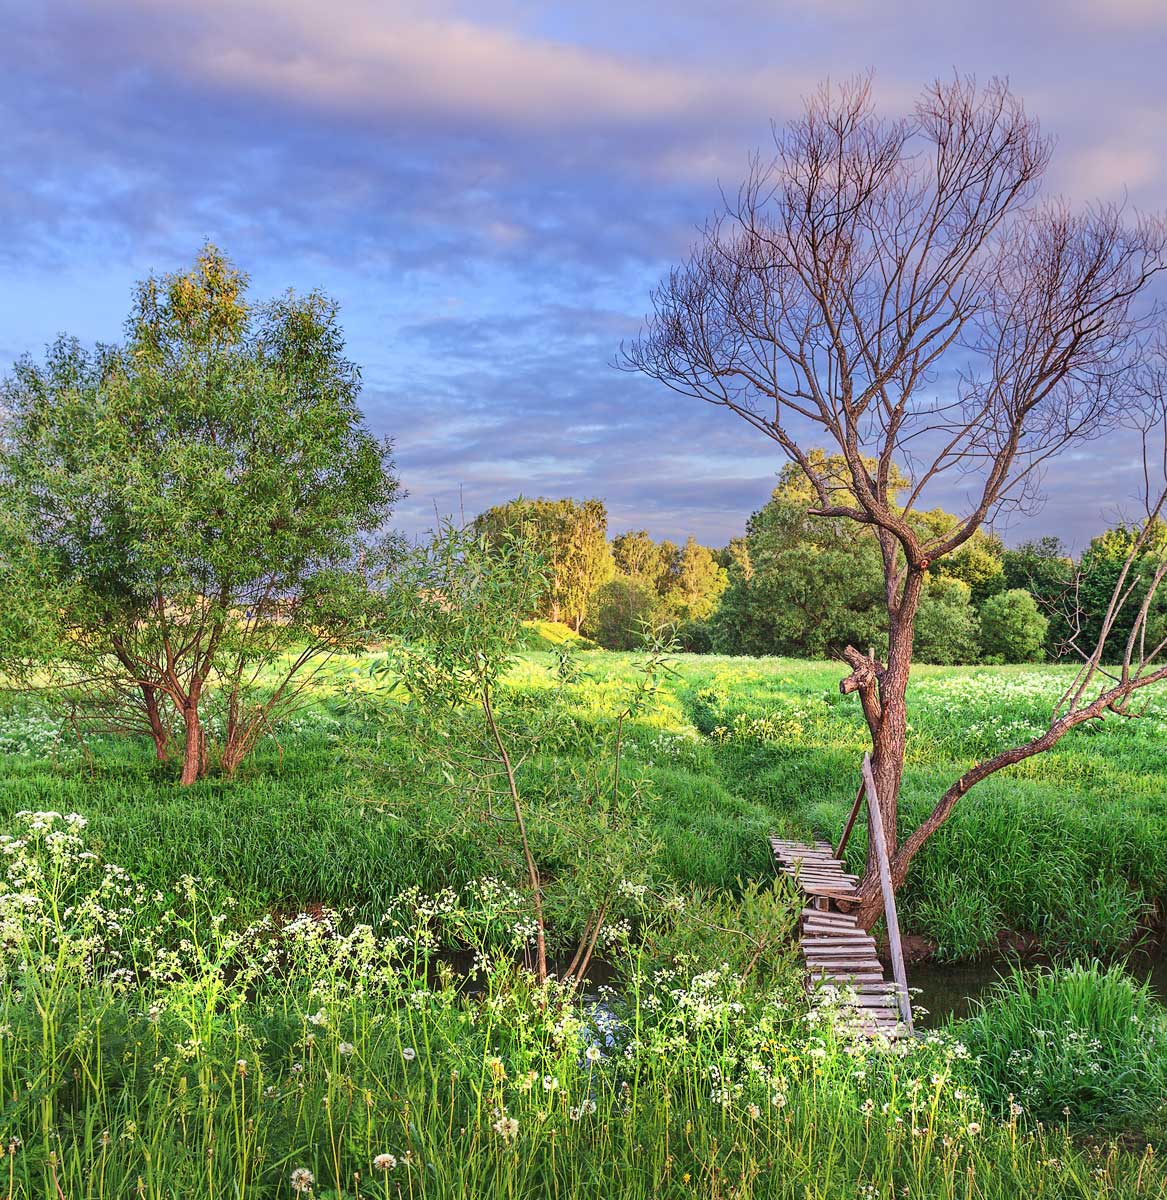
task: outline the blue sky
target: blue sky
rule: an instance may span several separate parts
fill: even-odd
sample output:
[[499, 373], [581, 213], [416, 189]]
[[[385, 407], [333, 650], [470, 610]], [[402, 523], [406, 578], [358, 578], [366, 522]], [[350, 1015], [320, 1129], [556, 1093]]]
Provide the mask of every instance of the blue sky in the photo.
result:
[[[780, 463], [773, 445], [728, 415], [611, 369], [616, 347], [638, 329], [651, 289], [716, 204], [719, 184], [736, 188], [748, 156], [821, 80], [873, 69], [882, 106], [905, 110], [923, 82], [952, 71], [1005, 75], [1059, 142], [1049, 186], [1077, 203], [1125, 198], [1138, 209], [1167, 208], [1167, 0], [883, 0], [724, 0], [720, 3], [396, 3], [391, 0], [0, 0], [0, 365], [41, 348], [61, 330], [88, 341], [117, 338], [135, 278], [185, 265], [209, 237], [251, 274], [257, 294], [321, 288], [340, 300], [351, 355], [365, 370], [364, 406], [373, 427], [394, 437], [408, 496], [398, 516], [410, 533], [431, 524], [434, 512], [475, 511], [518, 493], [604, 497], [612, 526], [724, 544], [767, 497]], [[1051, 531], [1080, 546], [1136, 488], [1127, 443], [1096, 442], [1048, 471], [1044, 510], [1004, 531], [1010, 540]]]

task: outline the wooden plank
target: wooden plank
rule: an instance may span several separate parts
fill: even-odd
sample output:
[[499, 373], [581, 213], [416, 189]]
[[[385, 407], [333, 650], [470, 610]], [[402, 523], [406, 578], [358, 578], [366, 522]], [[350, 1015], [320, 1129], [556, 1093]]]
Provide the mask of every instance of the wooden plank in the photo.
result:
[[894, 889], [891, 878], [889, 858], [878, 795], [876, 789], [869, 755], [865, 754], [862, 765], [862, 774], [868, 796], [870, 812], [869, 831], [876, 850], [884, 902], [884, 915], [889, 939], [894, 979], [899, 988], [900, 1010], [904, 1024], [909, 1034], [913, 1032], [910, 1001], [904, 964]]
[[837, 856], [841, 857], [851, 834], [862, 804], [864, 790], [864, 786], [861, 781], [853, 806], [847, 819], [839, 842], [834, 852]]
[[859, 960], [839, 960], [823, 958], [807, 959], [807, 964], [809, 968], [831, 973], [838, 977], [859, 977], [865, 975], [871, 978], [881, 977], [878, 964], [866, 962]]
[[802, 910], [801, 915], [804, 919], [814, 919], [832, 923], [847, 924], [856, 927], [857, 919], [853, 914], [845, 914], [822, 909], [807, 908]]

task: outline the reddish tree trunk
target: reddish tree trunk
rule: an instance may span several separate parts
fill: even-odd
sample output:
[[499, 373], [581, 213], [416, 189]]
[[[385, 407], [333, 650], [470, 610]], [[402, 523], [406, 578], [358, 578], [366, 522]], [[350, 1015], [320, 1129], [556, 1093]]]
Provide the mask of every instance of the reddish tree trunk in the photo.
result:
[[161, 718], [158, 702], [156, 689], [150, 685], [142, 684], [141, 689], [145, 710], [156, 752], [157, 761], [161, 762], [166, 761], [169, 756], [170, 734]]
[[205, 772], [206, 757], [205, 752], [205, 738], [198, 711], [198, 700], [196, 695], [183, 704], [184, 738], [183, 766], [180, 781], [182, 786], [189, 786], [198, 780]]
[[[856, 669], [841, 686], [844, 691], [858, 690], [872, 739], [872, 772], [877, 792], [885, 837], [892, 863], [892, 885], [898, 889], [906, 872], [906, 863], [897, 871], [895, 862], [898, 845], [898, 799], [906, 750], [907, 719], [906, 694], [912, 659], [915, 619], [925, 578], [924, 568], [908, 570], [900, 596], [889, 613], [888, 661], [884, 667], [854, 652], [848, 657]], [[869, 930], [883, 914], [883, 901], [873, 840], [869, 839], [866, 869], [859, 886], [860, 900], [857, 911], [858, 925]]]

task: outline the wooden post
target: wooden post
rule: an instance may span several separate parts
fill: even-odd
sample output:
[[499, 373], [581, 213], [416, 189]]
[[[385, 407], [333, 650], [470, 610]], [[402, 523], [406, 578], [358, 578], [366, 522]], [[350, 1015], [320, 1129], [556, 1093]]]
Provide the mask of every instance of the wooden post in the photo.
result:
[[841, 838], [833, 855], [841, 860], [845, 848], [861, 807], [865, 789], [865, 782], [861, 782], [851, 812], [845, 824]]
[[869, 808], [869, 830], [878, 863], [897, 997], [901, 1019], [910, 1036], [914, 1033], [909, 995], [888, 852], [879, 800], [876, 790], [869, 755], [865, 753], [862, 765], [863, 784], [867, 793]]

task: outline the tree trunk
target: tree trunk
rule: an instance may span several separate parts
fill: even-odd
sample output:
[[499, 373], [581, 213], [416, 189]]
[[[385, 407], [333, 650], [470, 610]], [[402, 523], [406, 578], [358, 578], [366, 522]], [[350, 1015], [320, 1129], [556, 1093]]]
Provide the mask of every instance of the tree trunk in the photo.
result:
[[[896, 889], [902, 884], [906, 866], [896, 870], [895, 859], [898, 846], [898, 799], [906, 750], [907, 717], [906, 694], [912, 659], [915, 620], [925, 577], [923, 569], [909, 569], [896, 605], [889, 613], [888, 662], [883, 667], [855, 652], [847, 656], [856, 670], [841, 686], [844, 691], [858, 690], [872, 739], [872, 768], [889, 856], [893, 860], [892, 883]], [[869, 931], [883, 914], [883, 899], [873, 841], [869, 839], [866, 869], [859, 886], [860, 900], [856, 913], [858, 925]]]
[[198, 712], [198, 700], [196, 696], [185, 701], [182, 709], [185, 729], [182, 773], [180, 780], [181, 785], [188, 786], [197, 781], [205, 772], [205, 738]]
[[165, 762], [169, 756], [170, 734], [161, 718], [157, 697], [157, 691], [152, 685], [142, 684], [141, 691], [152, 738], [155, 746], [157, 762]]

